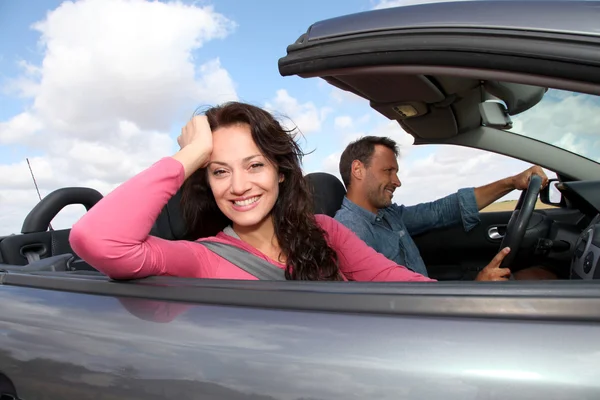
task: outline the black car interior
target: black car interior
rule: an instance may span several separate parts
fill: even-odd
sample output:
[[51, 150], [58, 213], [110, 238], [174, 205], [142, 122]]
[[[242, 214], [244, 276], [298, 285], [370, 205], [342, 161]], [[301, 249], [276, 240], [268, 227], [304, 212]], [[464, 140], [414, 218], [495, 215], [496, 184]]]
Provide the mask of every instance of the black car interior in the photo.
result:
[[[536, 191], [530, 197], [525, 190], [519, 204], [528, 203], [527, 218], [523, 218], [519, 205], [508, 222], [506, 213], [482, 213], [482, 222], [470, 235], [475, 238], [470, 245], [479, 248], [488, 248], [494, 253], [508, 237], [504, 236], [485, 244], [477, 237], [485, 238], [487, 227], [504, 223], [507, 231], [516, 230], [510, 226], [518, 225], [518, 238], [522, 242], [521, 253], [545, 251], [545, 256], [554, 251], [554, 262], [561, 264], [571, 264], [571, 268], [560, 278], [569, 279], [600, 279], [600, 258], [596, 257], [600, 252], [600, 226], [599, 217], [587, 218], [578, 212], [557, 210], [569, 221], [561, 221], [544, 211], [532, 211], [531, 202], [538, 196]], [[64, 206], [83, 203], [88, 210], [103, 197], [97, 191], [83, 188], [63, 188], [56, 194], [52, 194], [43, 199], [26, 218], [21, 234], [5, 237], [0, 240], [0, 270], [30, 272], [59, 271], [88, 274], [99, 272], [75, 255], [69, 244], [69, 229], [53, 231], [44, 228]], [[462, 228], [451, 228], [428, 234], [416, 236], [415, 240], [429, 266], [439, 280], [470, 280], [464, 272], [444, 265], [455, 256], [463, 259], [472, 248], [462, 246], [455, 239]], [[333, 217], [342, 204], [346, 191], [341, 181], [333, 175], [322, 172], [306, 174], [306, 180], [313, 194], [315, 212]], [[178, 192], [164, 207], [151, 230], [151, 235], [170, 240], [193, 240], [186, 237], [185, 226], [180, 204], [182, 195]], [[589, 185], [572, 182], [561, 186], [565, 193], [582, 197]], [[444, 247], [447, 242], [453, 247], [460, 246], [456, 251], [440, 252], [432, 249]], [[572, 223], [574, 217], [577, 223]]]
[[[0, 238], [0, 270], [35, 271], [95, 271], [95, 269], [78, 257], [69, 244], [70, 229], [49, 230], [48, 227], [53, 218], [65, 207], [72, 204], [83, 204], [87, 211], [102, 198], [101, 194], [93, 189], [73, 187], [58, 190], [45, 197], [27, 216], [23, 225], [21, 234]], [[305, 177], [314, 197], [314, 206], [315, 212], [333, 217], [341, 205], [346, 192], [343, 184], [336, 176], [327, 173], [317, 172], [308, 174]], [[159, 215], [149, 234], [169, 240], [187, 240], [186, 231], [181, 206], [181, 191], [178, 191], [165, 206]]]
[[80, 187], [69, 187], [59, 189], [51, 193], [36, 205], [25, 218], [20, 235], [10, 235], [0, 241], [0, 262], [13, 265], [25, 265], [41, 259], [73, 252], [69, 243], [69, 235], [70, 229], [54, 230], [48, 230], [51, 221], [64, 207], [74, 204], [81, 204], [88, 210], [96, 204], [103, 196], [95, 189]]

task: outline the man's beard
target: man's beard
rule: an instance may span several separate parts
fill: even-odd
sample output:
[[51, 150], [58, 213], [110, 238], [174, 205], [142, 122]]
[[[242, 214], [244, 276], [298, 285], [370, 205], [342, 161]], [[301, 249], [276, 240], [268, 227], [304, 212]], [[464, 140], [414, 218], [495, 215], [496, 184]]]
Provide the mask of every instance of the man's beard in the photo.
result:
[[378, 191], [374, 191], [370, 193], [369, 198], [370, 201], [373, 206], [378, 209], [386, 208], [391, 205], [392, 201], [391, 200], [387, 195], [387, 192], [384, 194]]

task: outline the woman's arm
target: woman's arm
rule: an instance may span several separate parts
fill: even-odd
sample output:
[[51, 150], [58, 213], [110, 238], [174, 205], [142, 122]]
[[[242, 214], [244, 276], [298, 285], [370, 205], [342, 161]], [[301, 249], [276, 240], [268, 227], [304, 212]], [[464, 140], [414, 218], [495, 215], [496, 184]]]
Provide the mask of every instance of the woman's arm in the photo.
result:
[[161, 160], [124, 183], [106, 196], [87, 212], [73, 227], [70, 234], [70, 244], [74, 251], [84, 260], [97, 269], [115, 279], [139, 278], [154, 275], [191, 276], [200, 276], [199, 263], [206, 265], [202, 259], [203, 246], [190, 242], [182, 241], [170, 241], [149, 235], [150, 230], [163, 207], [179, 188], [183, 181], [183, 168], [181, 163], [170, 157]]
[[327, 233], [329, 242], [336, 252], [338, 256], [340, 269], [348, 279], [358, 281], [436, 281], [414, 272], [403, 266], [398, 265], [373, 249], [369, 246], [351, 231], [339, 222], [325, 215], [316, 215], [317, 220]]
[[202, 246], [188, 241], [169, 241], [148, 235], [160, 212], [167, 202], [179, 189], [186, 178], [206, 163], [212, 150], [212, 134], [205, 116], [197, 116], [187, 124], [178, 140], [182, 149], [172, 157], [164, 158], [121, 185], [95, 205], [73, 226], [70, 236], [70, 242], [73, 249], [81, 258], [99, 270], [114, 278], [138, 278], [153, 275], [196, 276], [206, 276], [209, 265], [205, 259], [206, 249]]

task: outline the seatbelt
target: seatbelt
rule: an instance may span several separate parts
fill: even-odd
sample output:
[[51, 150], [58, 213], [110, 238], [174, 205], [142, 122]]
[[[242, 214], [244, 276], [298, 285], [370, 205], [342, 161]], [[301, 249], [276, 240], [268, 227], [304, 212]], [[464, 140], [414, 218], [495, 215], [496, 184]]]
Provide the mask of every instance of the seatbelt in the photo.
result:
[[27, 260], [28, 264], [30, 264], [41, 259], [39, 253], [35, 252], [25, 252], [23, 253]]
[[210, 250], [219, 255], [233, 264], [261, 280], [286, 280], [284, 270], [247, 251], [230, 244], [203, 240], [195, 242], [205, 246]]

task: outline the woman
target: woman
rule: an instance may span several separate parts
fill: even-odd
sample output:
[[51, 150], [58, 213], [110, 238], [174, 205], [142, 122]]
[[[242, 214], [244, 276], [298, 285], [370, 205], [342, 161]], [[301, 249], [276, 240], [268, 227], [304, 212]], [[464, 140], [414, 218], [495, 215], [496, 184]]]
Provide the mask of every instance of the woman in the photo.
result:
[[283, 269], [287, 280], [422, 281], [432, 280], [394, 263], [372, 249], [345, 227], [330, 217], [312, 214], [312, 200], [300, 166], [301, 151], [294, 140], [268, 112], [250, 105], [234, 102], [207, 110], [206, 115], [197, 115], [183, 128], [178, 140], [181, 149], [171, 157], [164, 158], [123, 184], [100, 201], [73, 226], [70, 237], [72, 248], [85, 261], [114, 279], [140, 278], [153, 275], [165, 275], [185, 277], [237, 279], [257, 279], [194, 241], [169, 241], [148, 235], [162, 208], [183, 184], [182, 206], [189, 232], [197, 237], [207, 229], [207, 222], [217, 223], [218, 233], [210, 240], [233, 244], [254, 254]]

